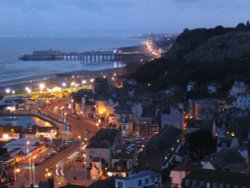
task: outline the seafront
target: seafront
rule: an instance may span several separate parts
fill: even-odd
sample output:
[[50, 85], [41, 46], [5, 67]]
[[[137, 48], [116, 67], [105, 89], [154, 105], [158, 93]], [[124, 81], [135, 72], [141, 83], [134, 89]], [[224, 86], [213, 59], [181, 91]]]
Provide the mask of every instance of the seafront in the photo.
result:
[[[15, 91], [14, 95], [23, 94], [27, 92], [25, 89], [26, 87], [39, 89], [39, 84], [42, 83], [46, 83], [47, 86], [54, 86], [63, 87], [62, 84], [67, 82], [71, 83], [76, 81], [81, 83], [83, 85], [88, 84], [92, 78], [93, 79], [97, 77], [102, 77], [102, 76], [111, 74], [116, 73], [118, 74], [123, 72], [123, 67], [120, 68], [115, 68], [103, 70], [95, 71], [84, 71], [86, 70], [78, 71], [73, 71], [62, 73], [45, 75], [41, 76], [37, 76], [21, 79], [16, 80], [16, 79], [2, 83], [0, 83], [0, 94], [11, 94], [11, 91]], [[6, 89], [10, 89], [10, 93], [6, 93]]]

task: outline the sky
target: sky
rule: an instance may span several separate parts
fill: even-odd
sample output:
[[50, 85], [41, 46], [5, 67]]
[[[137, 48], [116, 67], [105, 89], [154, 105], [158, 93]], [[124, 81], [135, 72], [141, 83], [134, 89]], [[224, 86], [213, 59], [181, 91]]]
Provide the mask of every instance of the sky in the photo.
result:
[[26, 34], [37, 35], [61, 35], [76, 36], [80, 35], [85, 36], [125, 35], [132, 35], [151, 32], [158, 33], [180, 33], [184, 28], [213, 27], [218, 25], [229, 26], [234, 26], [241, 22], [245, 22], [250, 19], [250, 0], [0, 0], [0, 35], [22, 35]]

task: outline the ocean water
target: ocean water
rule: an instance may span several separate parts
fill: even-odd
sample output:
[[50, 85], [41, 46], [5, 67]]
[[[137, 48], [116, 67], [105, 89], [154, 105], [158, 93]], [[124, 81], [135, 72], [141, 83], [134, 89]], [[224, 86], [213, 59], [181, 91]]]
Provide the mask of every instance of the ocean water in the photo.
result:
[[25, 37], [1, 38], [0, 36], [0, 85], [4, 85], [4, 82], [15, 81], [36, 76], [43, 76], [57, 73], [61, 73], [73, 71], [86, 70], [92, 71], [99, 70], [103, 70], [118, 67], [122, 65], [120, 63], [116, 62], [103, 63], [99, 65], [86, 65], [78, 61], [46, 61], [42, 62], [36, 61], [35, 62], [29, 61], [19, 61], [18, 59], [21, 55], [26, 54], [32, 54], [33, 51], [38, 50], [50, 50], [48, 49], [58, 50], [66, 52], [72, 52], [74, 51], [79, 52], [84, 51], [107, 50], [112, 50], [116, 48], [129, 46], [141, 44], [144, 41], [141, 39], [130, 37], [96, 37], [66, 38], [41, 38]]

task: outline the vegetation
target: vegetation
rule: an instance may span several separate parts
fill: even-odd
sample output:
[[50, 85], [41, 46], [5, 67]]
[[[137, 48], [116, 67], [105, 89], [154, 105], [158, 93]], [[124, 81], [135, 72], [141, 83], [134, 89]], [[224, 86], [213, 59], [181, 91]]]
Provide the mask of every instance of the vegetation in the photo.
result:
[[82, 89], [78, 91], [77, 92], [72, 94], [72, 97], [75, 102], [79, 104], [82, 103], [82, 97], [87, 94], [91, 93], [91, 90]]
[[[185, 54], [192, 53], [199, 46], [207, 41], [209, 38], [229, 33], [236, 33], [239, 31], [250, 31], [250, 25], [240, 24], [235, 28], [226, 28], [219, 26], [213, 29], [199, 29], [191, 30], [185, 29], [183, 33], [177, 37], [175, 44], [168, 54], [161, 58], [150, 62], [138, 68], [136, 72], [130, 75], [138, 81], [146, 85], [150, 83], [153, 89], [159, 90], [167, 88], [169, 86], [178, 85], [184, 87], [190, 80], [196, 81], [200, 85], [205, 85], [211, 82], [217, 82], [222, 84], [222, 90], [227, 90], [235, 80], [244, 81], [250, 84], [250, 79], [249, 75], [250, 69], [250, 58], [249, 54], [241, 58], [235, 59], [233, 60], [229, 58], [219, 62], [187, 62], [185, 58]], [[220, 48], [227, 48], [225, 45], [221, 44]], [[247, 43], [242, 45], [248, 45]]]
[[176, 40], [176, 44], [170, 52], [167, 58], [170, 58], [171, 60], [178, 61], [183, 61], [183, 57], [188, 53], [191, 52], [200, 45], [204, 43], [210, 38], [216, 36], [222, 35], [227, 33], [233, 30], [233, 28], [225, 28], [222, 26], [218, 26], [216, 27], [211, 29], [201, 28], [192, 30], [186, 29], [184, 30], [182, 34], [178, 36]]

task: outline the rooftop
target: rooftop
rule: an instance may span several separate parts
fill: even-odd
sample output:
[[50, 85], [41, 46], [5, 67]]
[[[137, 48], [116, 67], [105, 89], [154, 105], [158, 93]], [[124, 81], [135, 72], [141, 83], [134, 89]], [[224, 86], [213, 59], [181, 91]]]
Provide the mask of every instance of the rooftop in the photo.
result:
[[113, 159], [132, 159], [133, 158], [132, 155], [128, 154], [125, 152], [118, 152], [120, 153], [116, 153], [112, 158]]
[[107, 148], [111, 146], [115, 141], [115, 140], [119, 133], [119, 130], [113, 129], [100, 129], [91, 139], [89, 145], [88, 143], [87, 149], [90, 148]]
[[243, 186], [250, 187], [250, 180], [249, 176], [245, 174], [232, 172], [216, 170], [202, 169], [195, 169], [188, 175], [187, 175], [185, 179], [196, 180], [207, 182], [215, 182], [219, 184], [221, 183], [234, 185], [238, 185]]
[[13, 159], [13, 158], [7, 155], [0, 155], [0, 161], [4, 161], [2, 162], [7, 161], [8, 161], [12, 159]]
[[141, 171], [135, 174], [128, 176], [129, 177], [119, 178], [120, 179], [129, 180], [141, 178], [147, 176], [153, 177], [157, 177], [161, 175], [160, 174], [152, 171], [146, 170], [145, 171]]
[[93, 183], [89, 186], [87, 187], [90, 188], [110, 188], [115, 187], [115, 177], [110, 177], [104, 180], [99, 180]]
[[180, 130], [176, 128], [171, 126], [163, 130], [161, 134], [154, 137], [150, 140], [146, 146], [145, 150], [142, 153], [141, 151], [141, 155], [153, 156], [157, 156], [159, 155], [163, 156], [166, 152], [168, 150], [174, 145], [175, 145], [181, 133], [181, 131]]
[[244, 159], [241, 155], [237, 150], [230, 149], [226, 149], [211, 155], [210, 163], [211, 162], [216, 168], [219, 168], [228, 167], [230, 164], [241, 165], [245, 164], [245, 160]]
[[86, 186], [78, 185], [76, 185], [68, 183], [69, 184], [59, 187], [60, 188], [88, 188]]

